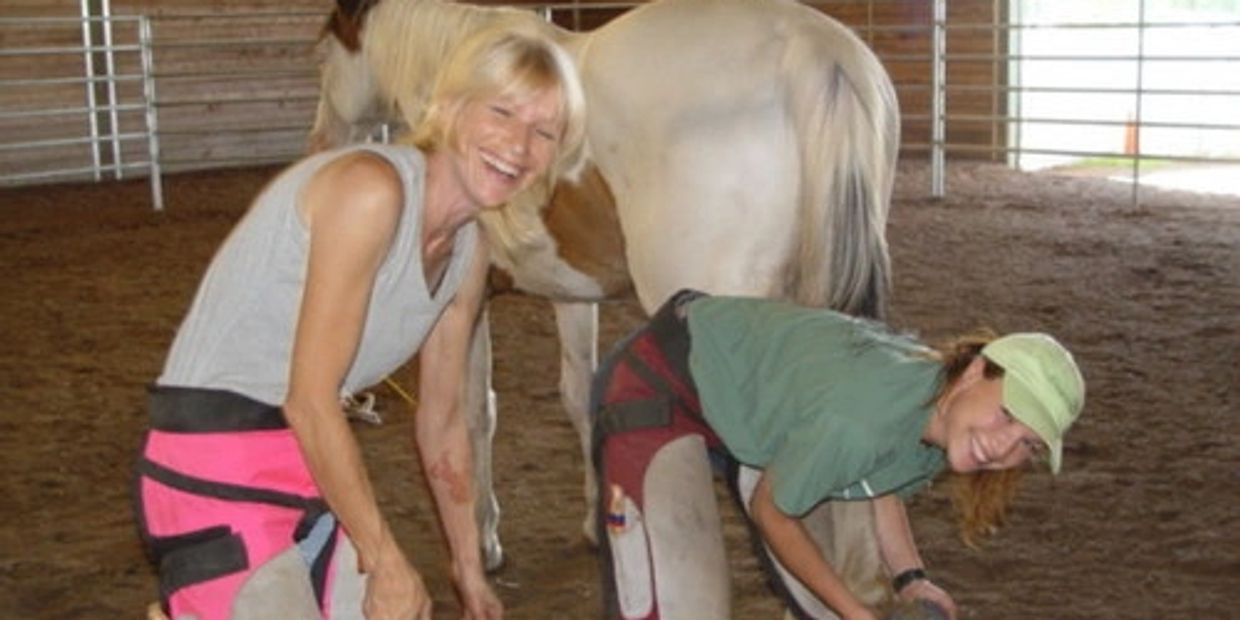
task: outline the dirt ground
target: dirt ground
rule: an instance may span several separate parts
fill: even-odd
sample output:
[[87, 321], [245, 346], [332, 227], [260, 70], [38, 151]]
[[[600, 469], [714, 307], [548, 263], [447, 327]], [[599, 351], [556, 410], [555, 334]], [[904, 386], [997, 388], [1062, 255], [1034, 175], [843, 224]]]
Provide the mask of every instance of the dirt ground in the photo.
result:
[[[1000, 330], [1040, 329], [1055, 332], [1077, 353], [1089, 384], [1086, 412], [1067, 442], [1064, 474], [1028, 476], [1007, 527], [979, 552], [958, 542], [942, 484], [919, 497], [910, 509], [931, 574], [960, 602], [963, 618], [1219, 618], [1240, 616], [1240, 209], [1240, 199], [1149, 191], [1134, 208], [1128, 187], [1096, 179], [1013, 174], [995, 166], [957, 164], [948, 176], [948, 199], [930, 200], [925, 166], [904, 165], [889, 230], [895, 273], [893, 323], [934, 339], [985, 324]], [[129, 471], [144, 423], [143, 388], [155, 375], [202, 271], [214, 249], [272, 169], [177, 175], [166, 180], [167, 212], [152, 213], [145, 182], [0, 190], [0, 334], [0, 618], [136, 618], [155, 595], [154, 580], [136, 542], [129, 501]], [[493, 578], [512, 619], [598, 617], [596, 557], [579, 536], [581, 459], [557, 395], [557, 348], [549, 307], [539, 299], [506, 294], [493, 305], [501, 418], [495, 451], [508, 564]], [[389, 423], [356, 429], [392, 527], [429, 583], [440, 619], [459, 616], [445, 571], [443, 544], [411, 446], [410, 417], [389, 387], [376, 389]], [[731, 507], [727, 506], [738, 618], [777, 618], [780, 610], [762, 582]], [[640, 310], [630, 301], [603, 308], [604, 347], [640, 321]]]

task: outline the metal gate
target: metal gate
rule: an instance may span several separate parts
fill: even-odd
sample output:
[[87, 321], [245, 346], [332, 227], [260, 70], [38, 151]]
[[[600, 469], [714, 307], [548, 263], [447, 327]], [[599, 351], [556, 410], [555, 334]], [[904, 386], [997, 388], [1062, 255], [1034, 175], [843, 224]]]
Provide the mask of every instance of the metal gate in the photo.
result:
[[4, 39], [28, 44], [0, 49], [4, 72], [0, 74], [0, 124], [5, 139], [0, 140], [0, 184], [42, 183], [85, 178], [96, 180], [123, 179], [136, 173], [149, 176], [152, 184], [152, 200], [156, 209], [162, 208], [161, 176], [149, 20], [144, 17], [101, 16], [80, 18], [0, 18], [0, 30], [6, 31]]

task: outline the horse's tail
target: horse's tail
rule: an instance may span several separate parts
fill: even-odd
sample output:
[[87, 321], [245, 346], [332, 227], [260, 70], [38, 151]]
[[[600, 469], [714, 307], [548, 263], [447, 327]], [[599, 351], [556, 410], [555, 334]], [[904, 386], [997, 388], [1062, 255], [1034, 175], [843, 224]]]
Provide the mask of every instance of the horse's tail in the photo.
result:
[[[787, 295], [803, 304], [828, 307], [855, 315], [880, 318], [885, 315], [890, 289], [890, 263], [885, 236], [887, 214], [892, 193], [900, 133], [898, 103], [890, 79], [875, 56], [852, 34], [835, 22], [826, 24], [840, 31], [795, 39], [784, 60], [790, 80], [792, 110], [802, 153], [801, 225], [798, 230], [797, 253], [790, 264]], [[833, 49], [822, 49], [824, 39]]]

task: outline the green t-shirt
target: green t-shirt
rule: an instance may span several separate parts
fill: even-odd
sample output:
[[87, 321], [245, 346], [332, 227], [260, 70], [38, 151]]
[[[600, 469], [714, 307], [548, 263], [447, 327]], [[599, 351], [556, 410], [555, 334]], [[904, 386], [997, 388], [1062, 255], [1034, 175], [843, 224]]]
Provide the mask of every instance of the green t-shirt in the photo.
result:
[[907, 497], [924, 486], [945, 466], [943, 450], [921, 443], [921, 434], [932, 410], [930, 402], [938, 386], [941, 364], [928, 356], [929, 350], [912, 338], [893, 333], [880, 324], [835, 312], [764, 299], [712, 297], [691, 302], [687, 320], [691, 337], [690, 366], [706, 419], [738, 461], [767, 471], [776, 504], [786, 514], [801, 515], [825, 499], [864, 499], [892, 493]]

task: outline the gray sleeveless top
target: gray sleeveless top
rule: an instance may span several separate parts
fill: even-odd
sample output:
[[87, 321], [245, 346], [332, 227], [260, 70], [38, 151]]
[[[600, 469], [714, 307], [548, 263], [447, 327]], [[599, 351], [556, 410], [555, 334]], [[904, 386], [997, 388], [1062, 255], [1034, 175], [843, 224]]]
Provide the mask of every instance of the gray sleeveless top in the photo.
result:
[[376, 276], [359, 348], [339, 390], [350, 393], [377, 383], [412, 356], [456, 292], [468, 268], [477, 240], [476, 224], [470, 223], [457, 232], [451, 259], [433, 296], [425, 280], [419, 244], [425, 167], [422, 154], [410, 146], [360, 145], [313, 155], [279, 174], [258, 196], [248, 212], [221, 246], [207, 271], [188, 314], [176, 335], [158, 385], [226, 389], [278, 407], [287, 396], [292, 348], [308, 264], [309, 234], [295, 207], [303, 187], [314, 172], [343, 153], [366, 150], [386, 158], [399, 173], [404, 189], [404, 208], [393, 243]]

